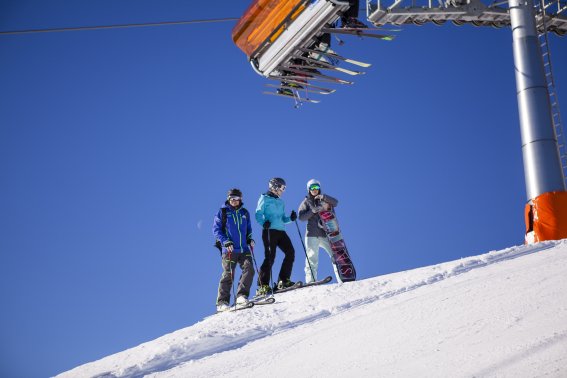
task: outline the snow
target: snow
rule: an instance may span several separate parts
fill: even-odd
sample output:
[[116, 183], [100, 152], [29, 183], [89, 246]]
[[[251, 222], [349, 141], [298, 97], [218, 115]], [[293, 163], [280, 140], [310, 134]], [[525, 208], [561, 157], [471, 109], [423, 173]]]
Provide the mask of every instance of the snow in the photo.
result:
[[57, 377], [263, 377], [378, 377], [567, 377], [567, 240], [519, 246], [431, 266], [348, 283], [305, 288], [278, 295], [276, 303], [236, 312], [212, 315], [193, 325], [130, 349], [78, 367]]

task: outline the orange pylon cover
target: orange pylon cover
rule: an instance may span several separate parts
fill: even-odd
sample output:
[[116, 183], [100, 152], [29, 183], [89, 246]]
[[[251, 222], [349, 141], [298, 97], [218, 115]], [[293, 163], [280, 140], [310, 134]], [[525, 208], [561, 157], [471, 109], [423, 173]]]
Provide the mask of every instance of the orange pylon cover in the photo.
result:
[[249, 57], [260, 47], [266, 42], [273, 42], [284, 31], [285, 25], [282, 25], [286, 19], [293, 20], [305, 9], [305, 0], [255, 0], [246, 11], [232, 31], [232, 38], [235, 44]]
[[534, 231], [534, 242], [550, 240], [558, 240], [567, 238], [567, 192], [549, 192], [540, 195], [532, 200], [532, 204], [527, 204], [525, 208], [526, 226], [526, 232]]

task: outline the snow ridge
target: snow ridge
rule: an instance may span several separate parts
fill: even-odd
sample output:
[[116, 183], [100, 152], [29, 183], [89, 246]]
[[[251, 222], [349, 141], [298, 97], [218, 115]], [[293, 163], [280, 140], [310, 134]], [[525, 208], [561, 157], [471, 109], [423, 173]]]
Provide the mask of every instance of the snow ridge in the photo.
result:
[[[245, 311], [212, 315], [193, 325], [130, 349], [63, 373], [59, 377], [96, 377], [100, 378], [141, 377], [174, 370], [185, 365], [207, 360], [223, 353], [239, 350], [249, 344], [294, 330], [298, 330], [307, 325], [312, 326], [323, 321], [376, 302], [396, 297], [492, 265], [519, 258], [559, 246], [567, 247], [567, 240], [556, 242], [547, 242], [529, 246], [520, 246], [423, 268], [371, 278], [350, 283], [310, 287], [278, 295], [276, 304], [266, 306], [258, 306]], [[528, 350], [532, 353], [566, 342], [567, 330], [539, 341]], [[484, 376], [522, 358], [521, 352], [508, 360], [504, 359], [497, 366], [485, 368], [479, 375]]]

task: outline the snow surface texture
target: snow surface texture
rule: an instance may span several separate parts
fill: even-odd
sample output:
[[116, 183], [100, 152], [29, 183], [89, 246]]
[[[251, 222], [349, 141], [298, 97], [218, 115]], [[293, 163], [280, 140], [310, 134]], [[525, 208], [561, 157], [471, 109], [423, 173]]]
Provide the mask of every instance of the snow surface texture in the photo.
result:
[[428, 377], [567, 377], [567, 240], [521, 246], [441, 264], [349, 283], [306, 288], [278, 295], [276, 304], [256, 307], [249, 310], [212, 315], [193, 325], [130, 349], [63, 373], [58, 377], [266, 377]]

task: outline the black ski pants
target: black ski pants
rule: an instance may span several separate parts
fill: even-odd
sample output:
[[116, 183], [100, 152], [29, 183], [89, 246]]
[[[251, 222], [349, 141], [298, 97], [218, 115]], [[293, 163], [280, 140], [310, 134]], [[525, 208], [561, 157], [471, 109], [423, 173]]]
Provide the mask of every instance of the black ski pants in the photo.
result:
[[242, 271], [238, 286], [236, 293], [237, 297], [242, 295], [248, 298], [254, 275], [253, 265], [250, 253], [232, 253], [224, 253], [222, 256], [222, 264], [223, 272], [219, 283], [217, 300], [217, 304], [221, 302], [230, 303], [230, 296], [233, 283], [233, 279], [235, 272], [236, 264], [239, 264]]
[[278, 277], [278, 281], [286, 281], [290, 279], [295, 255], [295, 250], [289, 237], [285, 231], [271, 229], [267, 230], [264, 229], [262, 233], [262, 238], [265, 251], [265, 257], [260, 269], [258, 283], [260, 285], [269, 285], [271, 280], [271, 273], [276, 254], [276, 247], [279, 247], [285, 255]]
[[342, 16], [343, 20], [348, 20], [348, 18], [357, 18], [358, 20], [359, 6], [359, 0], [348, 0], [350, 7]]

